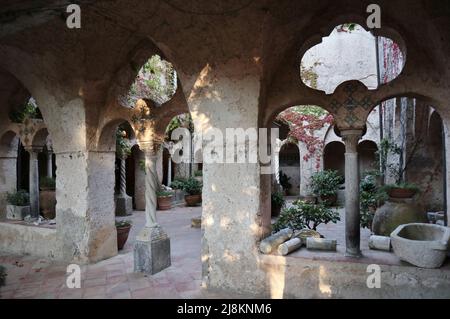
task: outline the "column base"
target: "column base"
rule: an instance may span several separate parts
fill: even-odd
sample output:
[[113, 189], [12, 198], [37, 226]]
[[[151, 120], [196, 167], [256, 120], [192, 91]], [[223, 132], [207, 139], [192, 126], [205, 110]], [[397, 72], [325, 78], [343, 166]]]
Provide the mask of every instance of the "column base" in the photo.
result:
[[361, 258], [363, 257], [361, 252], [360, 250], [352, 249], [347, 249], [345, 253], [345, 257], [354, 258]]
[[134, 272], [141, 272], [152, 275], [157, 273], [171, 266], [170, 245], [170, 238], [159, 225], [154, 227], [144, 227], [137, 236], [134, 249]]
[[116, 216], [126, 216], [131, 215], [133, 210], [132, 205], [132, 199], [130, 196], [121, 194], [117, 196], [116, 201], [116, 210], [115, 212]]

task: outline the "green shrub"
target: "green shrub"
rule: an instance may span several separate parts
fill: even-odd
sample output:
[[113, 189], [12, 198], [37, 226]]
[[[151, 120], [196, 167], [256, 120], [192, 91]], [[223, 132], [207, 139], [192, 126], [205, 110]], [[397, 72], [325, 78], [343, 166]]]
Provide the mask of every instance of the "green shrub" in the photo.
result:
[[285, 199], [284, 198], [283, 193], [279, 192], [276, 192], [271, 194], [271, 200], [272, 208], [277, 208], [277, 207], [281, 208], [284, 207], [285, 203]]
[[197, 195], [201, 194], [202, 190], [202, 183], [196, 179], [191, 177], [184, 182], [183, 186], [183, 190], [189, 195]]
[[194, 176], [196, 177], [200, 177], [203, 176], [203, 171], [202, 170], [198, 170], [194, 172]]
[[182, 190], [185, 182], [186, 182], [186, 179], [182, 178], [176, 178], [170, 185], [170, 187], [175, 190]]
[[337, 171], [331, 170], [326, 170], [315, 173], [311, 178], [311, 182], [310, 184], [313, 194], [319, 197], [324, 196], [331, 196], [336, 195], [340, 185], [344, 182], [343, 178]]
[[420, 190], [420, 188], [416, 185], [411, 183], [401, 182], [403, 183], [398, 183], [386, 185], [382, 188], [385, 192], [389, 192], [391, 189], [398, 188], [410, 190], [415, 192], [419, 192]]
[[6, 278], [7, 276], [6, 272], [6, 268], [4, 266], [0, 265], [0, 287], [4, 285], [5, 285]]
[[165, 190], [160, 190], [156, 192], [157, 197], [168, 197], [173, 196], [173, 192]]
[[335, 223], [340, 220], [338, 212], [322, 204], [311, 204], [299, 200], [292, 203], [294, 205], [283, 210], [278, 220], [273, 226], [273, 230], [276, 232], [286, 228], [290, 228], [294, 230], [300, 230], [306, 228], [316, 230], [319, 225], [331, 222]]
[[14, 193], [9, 193], [8, 191], [6, 199], [8, 203], [8, 204], [16, 206], [26, 206], [30, 205], [30, 198], [28, 193], [24, 190], [20, 190]]
[[361, 227], [371, 229], [375, 211], [384, 200], [386, 200], [387, 196], [386, 192], [379, 186], [376, 180], [376, 177], [379, 176], [379, 172], [369, 172], [363, 176], [360, 182], [360, 219]]
[[43, 188], [55, 189], [56, 185], [56, 182], [54, 178], [48, 177], [43, 177], [41, 178], [40, 179], [40, 187]]
[[120, 221], [116, 220], [115, 225], [115, 226], [119, 228], [123, 227], [127, 227], [132, 225], [132, 221], [130, 220], [122, 220]]

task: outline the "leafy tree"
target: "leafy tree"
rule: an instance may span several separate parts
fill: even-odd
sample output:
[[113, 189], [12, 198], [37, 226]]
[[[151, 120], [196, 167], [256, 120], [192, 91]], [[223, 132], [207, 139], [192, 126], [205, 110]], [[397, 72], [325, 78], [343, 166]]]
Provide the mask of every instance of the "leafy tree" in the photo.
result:
[[322, 204], [313, 204], [299, 200], [294, 202], [292, 206], [283, 210], [278, 220], [273, 226], [274, 233], [285, 228], [290, 228], [294, 230], [300, 230], [306, 228], [314, 230], [321, 224], [327, 224], [331, 222], [335, 223], [340, 220], [339, 213], [336, 211]]

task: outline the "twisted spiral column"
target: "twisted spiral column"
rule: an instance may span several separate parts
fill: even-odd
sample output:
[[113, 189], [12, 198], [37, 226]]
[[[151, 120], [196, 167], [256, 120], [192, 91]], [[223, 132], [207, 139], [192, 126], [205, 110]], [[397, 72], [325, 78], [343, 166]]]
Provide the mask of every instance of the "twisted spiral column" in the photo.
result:
[[121, 159], [120, 164], [120, 192], [122, 196], [126, 196], [126, 158], [124, 155]]

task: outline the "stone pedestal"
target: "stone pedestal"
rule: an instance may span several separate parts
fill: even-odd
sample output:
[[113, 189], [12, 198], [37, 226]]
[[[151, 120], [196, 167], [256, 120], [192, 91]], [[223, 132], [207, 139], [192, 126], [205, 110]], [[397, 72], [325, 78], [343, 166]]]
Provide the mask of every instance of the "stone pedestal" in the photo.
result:
[[171, 265], [170, 248], [170, 239], [160, 226], [153, 227], [144, 227], [136, 238], [134, 250], [134, 272], [141, 272], [149, 274], [155, 274], [167, 268]]
[[124, 216], [131, 215], [133, 209], [132, 206], [132, 198], [129, 196], [125, 194], [119, 194], [116, 199], [116, 216]]

